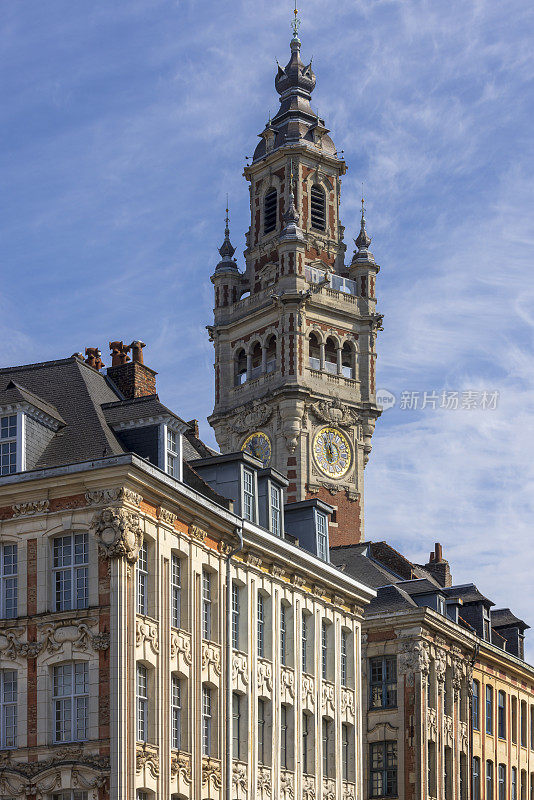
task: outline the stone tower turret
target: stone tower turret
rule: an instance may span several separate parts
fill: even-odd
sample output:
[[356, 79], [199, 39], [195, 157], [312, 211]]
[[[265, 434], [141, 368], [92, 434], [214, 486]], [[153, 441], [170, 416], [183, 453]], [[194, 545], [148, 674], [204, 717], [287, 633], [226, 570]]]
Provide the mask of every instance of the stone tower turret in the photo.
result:
[[345, 266], [344, 230], [339, 218], [341, 180], [346, 170], [324, 122], [309, 104], [316, 80], [311, 65], [301, 61], [301, 45], [295, 26], [290, 59], [285, 68], [279, 65], [274, 84], [280, 96], [280, 109], [262, 132], [252, 160], [243, 173], [250, 184], [251, 225], [246, 237], [245, 272], [239, 272], [227, 230], [220, 261], [212, 277], [215, 288], [214, 325], [208, 328], [215, 347], [215, 408], [209, 419], [223, 453], [245, 449], [288, 476], [287, 502], [319, 497], [337, 508], [330, 530], [331, 544], [355, 543], [363, 539], [363, 478], [375, 422], [380, 413], [375, 396], [375, 340], [383, 318], [376, 313], [375, 281], [379, 268], [370, 252], [363, 211], [357, 249], [349, 267]]

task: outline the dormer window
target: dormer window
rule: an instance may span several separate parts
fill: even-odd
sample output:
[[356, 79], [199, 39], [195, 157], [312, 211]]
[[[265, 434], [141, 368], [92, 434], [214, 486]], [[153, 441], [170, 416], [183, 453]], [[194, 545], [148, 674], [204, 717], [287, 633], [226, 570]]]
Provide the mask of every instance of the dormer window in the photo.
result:
[[167, 473], [174, 477], [179, 478], [179, 444], [177, 440], [179, 439], [179, 434], [168, 429], [167, 432]]
[[255, 485], [255, 477], [253, 472], [248, 469], [243, 469], [243, 517], [251, 522], [255, 522], [255, 508], [256, 504]]
[[17, 442], [17, 414], [13, 415], [0, 417], [0, 476], [16, 473], [21, 453], [18, 453]]
[[318, 185], [313, 185], [311, 188], [311, 225], [313, 229], [324, 231], [326, 222], [326, 200], [324, 190]]
[[267, 234], [275, 230], [277, 221], [277, 189], [272, 189], [267, 192], [264, 201], [264, 234]]
[[318, 557], [328, 562], [328, 525], [327, 516], [321, 512], [316, 512], [317, 528], [317, 553]]
[[271, 483], [270, 489], [271, 511], [271, 530], [274, 535], [280, 536], [282, 528], [281, 521], [281, 492], [280, 488], [272, 484]]

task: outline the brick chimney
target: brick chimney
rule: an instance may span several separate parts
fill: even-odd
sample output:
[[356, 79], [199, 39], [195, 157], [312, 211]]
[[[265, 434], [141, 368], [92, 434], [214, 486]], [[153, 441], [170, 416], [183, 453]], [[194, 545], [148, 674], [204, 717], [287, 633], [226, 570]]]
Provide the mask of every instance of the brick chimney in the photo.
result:
[[424, 566], [440, 584], [444, 588], [452, 586], [452, 577], [448, 561], [443, 559], [442, 551], [442, 547], [440, 543], [435, 543], [435, 550], [429, 554], [429, 562]]
[[[124, 345], [122, 341], [109, 342], [112, 359], [112, 366], [107, 369], [107, 376], [117, 387], [127, 400], [156, 394], [156, 372], [143, 364], [143, 350], [145, 343], [135, 339], [130, 345]], [[130, 351], [132, 355], [130, 359]]]

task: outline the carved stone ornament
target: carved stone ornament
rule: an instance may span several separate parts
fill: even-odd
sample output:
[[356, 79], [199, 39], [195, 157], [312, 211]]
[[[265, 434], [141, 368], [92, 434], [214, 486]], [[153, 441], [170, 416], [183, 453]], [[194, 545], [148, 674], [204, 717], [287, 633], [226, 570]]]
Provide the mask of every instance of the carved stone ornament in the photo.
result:
[[258, 660], [257, 667], [257, 688], [259, 696], [270, 696], [272, 691], [272, 666], [269, 662]]
[[399, 656], [399, 671], [409, 673], [421, 672], [424, 675], [428, 675], [430, 666], [430, 658], [428, 645], [426, 642], [418, 640], [408, 640], [403, 643], [401, 652]]
[[159, 642], [158, 627], [156, 623], [155, 623], [137, 619], [136, 622], [136, 647], [141, 647], [147, 640], [154, 654], [159, 654]]
[[246, 654], [237, 652], [232, 653], [232, 680], [234, 684], [240, 679], [244, 685], [248, 685], [249, 680], [248, 671], [248, 663]]
[[199, 541], [204, 542], [207, 536], [207, 532], [194, 523], [189, 526], [189, 533], [190, 537]]
[[42, 500], [34, 501], [17, 504], [12, 505], [12, 514], [14, 518], [25, 516], [29, 516], [46, 513], [49, 509], [49, 499], [44, 499]]
[[172, 631], [170, 641], [170, 657], [174, 659], [178, 655], [182, 656], [186, 664], [190, 665], [192, 664], [191, 643], [191, 639], [189, 634], [183, 631]]
[[294, 796], [294, 776], [291, 772], [281, 771], [280, 780], [280, 794], [281, 800], [293, 800]]
[[173, 527], [177, 519], [177, 516], [169, 510], [163, 507], [158, 507], [157, 514], [158, 520], [169, 525], [169, 526]]
[[246, 793], [247, 789], [247, 768], [245, 764], [239, 763], [233, 763], [232, 782], [234, 787], [239, 791]]
[[273, 413], [273, 407], [261, 402], [256, 401], [252, 401], [238, 409], [238, 414], [232, 420], [226, 422], [228, 428], [234, 433], [241, 434], [247, 431], [254, 430], [268, 422]]
[[136, 772], [140, 773], [143, 768], [148, 768], [153, 778], [157, 778], [160, 772], [159, 757], [159, 752], [157, 747], [150, 745], [144, 744], [142, 745], [137, 745], [136, 752]]
[[437, 714], [436, 709], [432, 708], [427, 708], [427, 724], [428, 736], [431, 741], [437, 741]]
[[229, 556], [232, 551], [236, 549], [236, 545], [226, 541], [220, 540], [218, 549], [220, 553], [225, 556]]
[[214, 670], [217, 675], [221, 675], [221, 654], [218, 646], [209, 644], [203, 641], [202, 646], [202, 670], [205, 670], [210, 664], [213, 665]]
[[354, 692], [351, 690], [344, 687], [343, 686], [341, 696], [341, 710], [342, 714], [348, 713], [349, 716], [354, 717], [355, 711], [355, 707]]
[[437, 682], [440, 684], [444, 684], [446, 675], [446, 655], [444, 651], [437, 648], [435, 656], [435, 669]]
[[271, 771], [268, 767], [258, 766], [257, 781], [257, 788], [259, 793], [263, 796], [271, 797], [272, 791], [272, 784]]
[[96, 513], [91, 526], [94, 530], [102, 552], [108, 558], [124, 558], [131, 563], [136, 561], [143, 542], [143, 534], [140, 527], [140, 520], [138, 515], [123, 508], [107, 507]]
[[302, 794], [303, 800], [316, 800], [315, 778], [311, 776], [304, 775], [302, 782]]
[[355, 786], [350, 783], [344, 782], [343, 787], [343, 792], [342, 796], [343, 800], [355, 800], [356, 795], [355, 792]]
[[262, 559], [254, 554], [248, 552], [246, 555], [246, 563], [252, 567], [259, 568], [262, 566]]
[[15, 660], [20, 657], [33, 659], [38, 657], [41, 652], [55, 653], [60, 652], [66, 644], [70, 644], [76, 650], [85, 652], [91, 649], [95, 651], [107, 649], [109, 645], [109, 633], [92, 633], [91, 626], [96, 621], [89, 619], [83, 620], [67, 619], [54, 623], [47, 623], [38, 627], [38, 641], [20, 641], [24, 630], [15, 628], [0, 632], [0, 657]]
[[319, 421], [330, 425], [334, 425], [342, 427], [350, 427], [359, 424], [360, 420], [357, 411], [348, 407], [339, 398], [334, 398], [330, 401], [324, 400], [306, 404], [306, 410], [313, 413]]
[[280, 675], [281, 683], [281, 693], [287, 692], [292, 699], [294, 699], [295, 693], [295, 678], [293, 670], [286, 667], [282, 667]]
[[178, 774], [186, 783], [191, 784], [192, 778], [191, 755], [181, 752], [171, 754], [171, 777], [175, 778]]
[[294, 585], [299, 588], [301, 588], [305, 585], [306, 581], [304, 577], [296, 573], [292, 575], [291, 580], [293, 584]]
[[102, 632], [97, 634], [92, 637], [92, 645], [95, 651], [103, 651], [109, 649], [110, 645], [110, 633]]
[[322, 800], [336, 800], [336, 784], [335, 779], [329, 778], [323, 778], [323, 785]]
[[138, 508], [142, 500], [142, 496], [127, 487], [112, 487], [112, 488], [89, 490], [85, 493], [85, 500], [88, 505], [99, 505], [103, 504], [116, 503], [121, 501], [125, 501]]
[[329, 682], [323, 682], [322, 687], [322, 713], [329, 715], [334, 716], [335, 709], [334, 694], [334, 685]]
[[277, 564], [273, 563], [270, 568], [271, 576], [278, 578], [284, 578], [288, 577], [289, 572]]
[[460, 721], [459, 723], [460, 745], [462, 751], [467, 752], [469, 744], [469, 732], [468, 723]]
[[203, 757], [202, 762], [202, 785], [205, 786], [211, 782], [212, 782], [215, 789], [219, 789], [222, 787], [221, 768], [220, 762], [209, 757]]

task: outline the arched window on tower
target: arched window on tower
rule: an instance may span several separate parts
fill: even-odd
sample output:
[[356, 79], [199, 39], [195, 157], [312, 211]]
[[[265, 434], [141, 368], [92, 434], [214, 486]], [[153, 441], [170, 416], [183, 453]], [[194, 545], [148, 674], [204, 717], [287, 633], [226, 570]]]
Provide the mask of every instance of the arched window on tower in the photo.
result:
[[267, 234], [275, 230], [277, 221], [277, 189], [270, 189], [266, 194], [264, 200], [264, 234]]
[[320, 370], [320, 346], [319, 341], [315, 333], [311, 333], [309, 337], [309, 364], [310, 368], [316, 370]]
[[276, 337], [273, 333], [269, 338], [267, 342], [266, 349], [266, 372], [269, 373], [276, 371]]
[[325, 354], [325, 370], [332, 374], [337, 374], [337, 346], [334, 340], [330, 337], [326, 339]]
[[247, 378], [247, 359], [246, 354], [244, 349], [240, 349], [237, 353], [235, 359], [235, 385], [239, 386], [246, 382]]
[[321, 186], [314, 184], [311, 188], [311, 225], [314, 229], [324, 231], [326, 222], [326, 202], [325, 193]]
[[355, 379], [355, 353], [353, 347], [347, 342], [345, 342], [342, 349], [342, 373], [345, 378]]
[[256, 342], [253, 347], [251, 353], [251, 374], [250, 376], [251, 380], [259, 377], [261, 373], [262, 365], [262, 349], [260, 343]]

